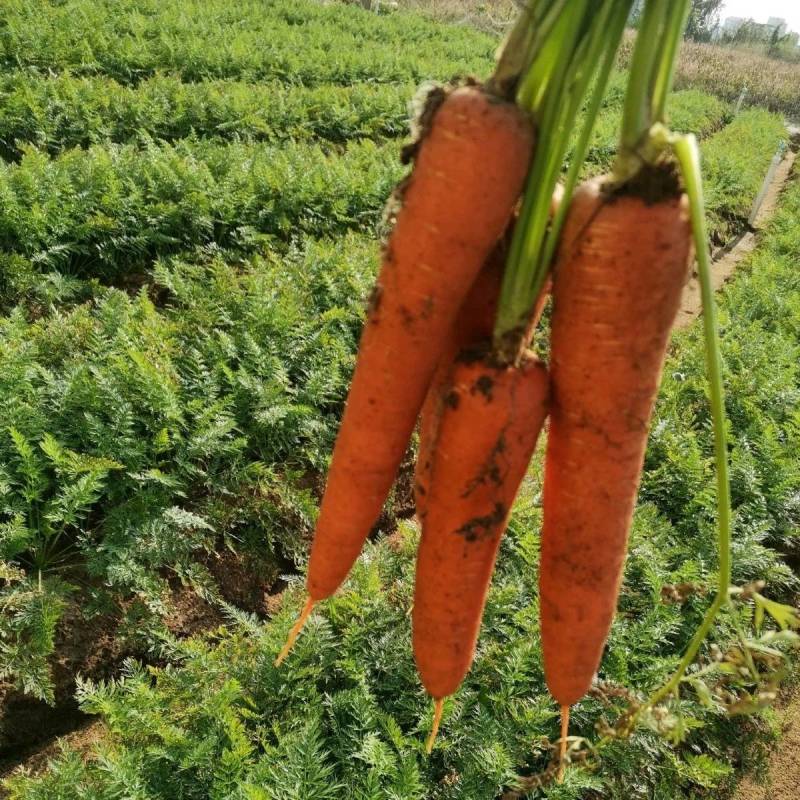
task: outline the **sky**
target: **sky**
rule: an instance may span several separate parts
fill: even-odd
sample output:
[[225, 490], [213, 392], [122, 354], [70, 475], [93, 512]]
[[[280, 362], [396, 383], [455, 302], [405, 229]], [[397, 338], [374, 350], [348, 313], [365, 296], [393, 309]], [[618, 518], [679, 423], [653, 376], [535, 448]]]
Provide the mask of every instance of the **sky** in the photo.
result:
[[800, 0], [725, 0], [720, 16], [721, 21], [728, 16], [735, 16], [747, 18], [752, 18], [757, 22], [766, 22], [768, 18], [772, 16], [784, 18], [792, 31], [800, 32]]

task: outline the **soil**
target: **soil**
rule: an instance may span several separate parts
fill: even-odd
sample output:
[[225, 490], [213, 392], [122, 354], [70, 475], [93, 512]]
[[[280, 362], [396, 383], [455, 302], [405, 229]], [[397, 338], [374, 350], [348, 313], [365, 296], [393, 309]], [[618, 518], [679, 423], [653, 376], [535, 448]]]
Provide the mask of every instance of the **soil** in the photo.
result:
[[101, 721], [91, 718], [87, 718], [71, 732], [64, 736], [52, 739], [47, 745], [39, 747], [26, 761], [24, 765], [10, 771], [6, 776], [24, 769], [33, 773], [41, 772], [47, 767], [48, 763], [60, 754], [64, 748], [68, 748], [83, 755], [88, 753], [91, 747], [102, 738], [106, 730], [105, 726]]
[[[83, 728], [91, 722], [91, 718], [80, 711], [76, 701], [70, 699], [53, 706], [20, 693], [15, 692], [3, 699], [3, 717], [2, 721], [3, 745], [0, 749], [0, 778], [6, 777], [18, 766], [30, 767], [38, 759], [40, 754], [52, 747], [59, 737], [63, 737]], [[46, 760], [39, 759], [39, 763], [46, 764]]]
[[225, 619], [219, 610], [205, 601], [190, 586], [181, 586], [174, 590], [170, 599], [170, 613], [164, 617], [164, 624], [175, 636], [188, 637], [205, 630], [211, 630], [223, 624]]
[[117, 634], [121, 613], [107, 613], [84, 617], [79, 602], [68, 606], [58, 625], [56, 633], [55, 652], [56, 656], [52, 663], [55, 702], [53, 706], [17, 691], [6, 685], [0, 684], [0, 775], [4, 767], [21, 759], [32, 749], [84, 724], [89, 718], [80, 711], [74, 698], [75, 678], [78, 674], [97, 680], [110, 677], [125, 657], [133, 653], [124, 649]]
[[225, 601], [242, 610], [254, 613], [261, 617], [269, 616], [268, 601], [269, 595], [281, 588], [279, 578], [280, 574], [293, 571], [295, 566], [288, 562], [277, 565], [260, 560], [251, 555], [236, 553], [226, 548], [217, 550], [204, 559], [204, 564], [212, 575]]
[[[133, 657], [152, 662], [152, 658], [128, 638], [120, 635], [120, 627], [123, 621], [123, 609], [84, 616], [82, 602], [78, 600], [68, 606], [58, 625], [52, 667], [54, 690], [54, 705], [49, 704], [18, 691], [6, 684], [0, 683], [0, 778], [5, 777], [21, 765], [34, 772], [45, 767], [48, 759], [57, 753], [59, 739], [87, 746], [101, 726], [93, 718], [81, 712], [74, 697], [77, 675], [95, 681], [108, 679], [117, 674], [124, 660]], [[185, 637], [223, 625], [224, 618], [220, 611], [203, 600], [192, 590], [175, 581], [171, 588], [169, 603], [171, 610], [164, 623], [177, 636]], [[85, 732], [94, 731], [91, 737]]]
[[[715, 254], [715, 260], [712, 266], [712, 280], [714, 291], [718, 290], [731, 278], [740, 262], [753, 251], [756, 245], [756, 237], [754, 231], [747, 231], [730, 246]], [[753, 229], [758, 232], [774, 212], [782, 188], [790, 174], [796, 157], [795, 153], [789, 151], [777, 169], [773, 180], [766, 194], [753, 225]], [[674, 327], [678, 329], [686, 328], [700, 315], [702, 306], [696, 270], [685, 288], [678, 317]]]
[[732, 800], [796, 800], [800, 794], [800, 722], [800, 690], [796, 690], [784, 708], [780, 709], [781, 738], [778, 747], [771, 755], [767, 772], [761, 779], [749, 776], [742, 781]]
[[[718, 291], [733, 275], [739, 263], [754, 250], [756, 243], [756, 237], [754, 233], [748, 231], [738, 239], [734, 246], [712, 264], [712, 283], [714, 291]], [[680, 308], [674, 327], [679, 330], [689, 327], [701, 313], [702, 303], [699, 282], [696, 269], [684, 290]]]

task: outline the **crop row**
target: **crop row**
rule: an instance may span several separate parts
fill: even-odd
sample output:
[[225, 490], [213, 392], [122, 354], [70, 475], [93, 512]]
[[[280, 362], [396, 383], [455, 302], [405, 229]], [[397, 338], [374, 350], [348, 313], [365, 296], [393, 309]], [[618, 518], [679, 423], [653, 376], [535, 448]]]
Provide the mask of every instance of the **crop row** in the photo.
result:
[[181, 140], [175, 144], [95, 147], [69, 151], [54, 160], [42, 152], [29, 149], [19, 164], [0, 166], [0, 250], [27, 257], [40, 267], [75, 275], [115, 279], [132, 267], [144, 267], [158, 255], [204, 245], [253, 249], [265, 236], [289, 239], [304, 231], [319, 236], [349, 228], [374, 228], [379, 212], [402, 171], [396, 145], [379, 147], [370, 141], [350, 143], [341, 154], [328, 155], [317, 145], [289, 143], [280, 148], [262, 144]]
[[[27, 70], [13, 73], [0, 80], [0, 152], [10, 159], [19, 159], [23, 147], [30, 144], [51, 153], [108, 140], [119, 143], [149, 137], [173, 141], [194, 134], [205, 137], [240, 138], [274, 141], [321, 139], [339, 143], [355, 138], [377, 138], [407, 135], [413, 85], [359, 84], [349, 87], [331, 85], [312, 87], [218, 81], [185, 83], [175, 76], [156, 76], [131, 87], [105, 77], [44, 76]], [[673, 94], [668, 109], [677, 129], [692, 131], [703, 137], [722, 125], [729, 113], [728, 106], [715, 98], [694, 90]], [[616, 148], [622, 98], [619, 75], [606, 100], [592, 147], [594, 161], [610, 158]]]
[[[414, 531], [371, 545], [344, 590], [321, 606], [281, 670], [272, 664], [301, 596], [291, 591], [278, 618], [264, 624], [243, 618], [231, 631], [178, 647], [181, 665], [147, 670], [131, 667], [116, 684], [80, 687], [79, 696], [87, 712], [101, 714], [111, 735], [95, 758], [67, 752], [39, 778], [19, 777], [8, 786], [10, 800], [110, 800], [133, 790], [150, 800], [177, 797], [287, 797], [286, 788], [309, 800], [333, 800], [344, 791], [356, 798], [387, 796], [408, 800], [494, 797], [517, 771], [537, 772], [550, 758], [546, 746], [530, 746], [537, 735], [557, 737], [557, 710], [545, 692], [536, 608], [540, 515], [535, 499], [540, 480], [535, 474], [522, 494], [501, 549], [474, 666], [460, 691], [447, 702], [445, 720], [433, 758], [424, 756], [421, 742], [430, 722], [430, 705], [419, 685], [411, 655], [408, 610], [413, 597]], [[573, 709], [574, 735], [596, 737], [595, 724], [623, 710], [619, 684], [646, 693], [667, 677], [707, 606], [715, 582], [713, 464], [701, 325], [679, 335], [667, 366], [654, 422], [617, 619], [595, 693]], [[725, 372], [730, 420], [736, 583], [766, 577], [772, 598], [784, 596], [797, 582], [772, 546], [786, 546], [796, 531], [800, 449], [796, 412], [800, 389], [800, 282], [796, 266], [800, 186], [793, 185], [757, 251], [721, 298]], [[268, 291], [278, 275], [240, 278], [220, 265], [205, 273], [173, 264], [161, 275], [179, 309], [167, 324], [144, 302], [111, 291], [99, 306], [35, 325], [9, 320], [5, 331], [20, 361], [19, 379], [41, 381], [47, 393], [59, 388], [54, 361], [81, 360], [79, 343], [104, 338], [113, 346], [99, 369], [130, 370], [121, 388], [139, 390], [129, 416], [161, 396], [138, 372], [137, 360], [124, 355], [134, 347], [145, 348], [157, 365], [185, 363], [183, 375], [208, 407], [227, 408], [210, 376], [239, 392], [280, 371], [262, 366], [256, 347], [286, 323]], [[602, 772], [571, 771], [558, 797], [576, 800], [590, 791], [612, 798], [674, 798], [678, 792], [720, 793], [732, 776], [731, 755], [763, 742], [764, 726], [727, 715], [714, 703], [700, 703], [686, 686], [673, 725], [688, 736], [687, 745], [677, 751], [645, 729], [603, 752]], [[174, 469], [158, 448], [175, 446], [174, 419], [156, 416], [141, 438], [152, 446], [159, 474], [168, 478]], [[351, 278], [363, 289], [361, 270], [347, 270], [343, 296], [322, 301], [296, 296], [318, 310], [328, 304], [326, 330], [348, 350], [354, 341], [335, 332]], [[662, 586], [689, 583], [697, 590], [680, 605], [661, 602]], [[273, 400], [262, 394], [257, 421], [285, 419], [285, 413], [271, 414]], [[722, 651], [735, 636], [728, 616], [714, 634]], [[214, 350], [208, 362], [193, 354], [192, 337]], [[313, 272], [309, 283], [318, 287], [335, 278], [329, 269]], [[67, 430], [61, 437], [72, 446], [97, 446]], [[104, 454], [125, 461], [109, 434]], [[11, 385], [16, 404], [37, 396]], [[64, 413], [66, 423], [89, 426], [81, 414]], [[97, 393], [118, 388], [108, 379], [97, 381]], [[308, 315], [294, 314], [293, 323], [308, 331]], [[91, 419], [107, 412], [95, 399]], [[150, 533], [141, 548], [158, 551]], [[299, 364], [314, 353], [313, 335]], [[82, 397], [74, 389], [64, 394], [72, 404]], [[241, 293], [260, 286], [251, 303]], [[22, 425], [28, 419], [22, 411], [12, 421]], [[6, 462], [16, 465], [20, 460], [9, 450]], [[176, 527], [168, 518], [162, 537]], [[302, 269], [291, 280], [307, 282]]]
[[[787, 139], [787, 132], [781, 117], [765, 110], [751, 109], [744, 111], [722, 128], [723, 121], [731, 115], [730, 106], [692, 89], [673, 94], [670, 106], [670, 125], [676, 131], [693, 132], [700, 136], [716, 131], [702, 140], [700, 145], [710, 234], [715, 245], [724, 245], [743, 229], [778, 146]], [[584, 171], [588, 175], [602, 174], [612, 168], [617, 144], [618, 114], [599, 116]]]
[[[668, 122], [674, 131], [693, 133], [701, 139], [705, 139], [731, 120], [732, 110], [728, 104], [711, 95], [695, 90], [686, 90], [669, 95], [667, 108]], [[619, 97], [617, 101], [609, 104], [597, 118], [584, 169], [585, 175], [594, 175], [606, 172], [612, 168], [619, 141], [623, 98]]]
[[82, 74], [105, 74], [123, 82], [138, 81], [159, 71], [177, 72], [186, 81], [220, 78], [252, 81], [269, 79], [302, 84], [410, 81], [448, 79], [473, 73], [483, 75], [490, 71], [495, 40], [469, 28], [449, 28], [417, 16], [401, 14], [387, 18], [336, 3], [327, 6], [308, 0], [263, 3], [254, 0], [233, 4], [221, 0], [160, 3], [155, 0], [102, 1], [72, 0], [57, 4], [45, 4], [31, 0], [9, 0], [0, 11], [0, 60], [8, 67], [32, 66], [45, 70], [71, 69]]
[[101, 579], [113, 598], [135, 593], [154, 608], [163, 608], [164, 569], [197, 578], [197, 559], [221, 538], [256, 558], [265, 581], [276, 574], [276, 563], [302, 559], [315, 507], [310, 492], [299, 485], [298, 477], [324, 471], [350, 373], [367, 288], [374, 278], [377, 246], [373, 239], [350, 234], [334, 241], [304, 239], [282, 252], [231, 264], [216, 256], [201, 265], [166, 259], [155, 266], [153, 292], [161, 298], [157, 309], [145, 291], [133, 296], [116, 289], [98, 289], [92, 302], [30, 321], [21, 312], [0, 318], [0, 456], [2, 483], [0, 494], [0, 575], [14, 575], [13, 559], [23, 555], [45, 575], [46, 595], [27, 604], [28, 582], [0, 585], [0, 639], [0, 672], [39, 696], [51, 697], [46, 660], [54, 645], [51, 637], [33, 635], [45, 625], [42, 603], [59, 600], [61, 584], [54, 576], [64, 558]]
[[[290, 83], [417, 82], [433, 78], [443, 80], [470, 74], [484, 76], [490, 72], [496, 39], [465, 26], [445, 26], [408, 13], [372, 14], [339, 3], [323, 4], [307, 0], [271, 2], [268, 6], [254, 0], [233, 4], [221, 0], [160, 3], [150, 0], [120, 2], [73, 0], [51, 5], [33, 0], [7, 0], [0, 9], [0, 61], [8, 68], [32, 65], [45, 71], [70, 69], [83, 74], [105, 74], [124, 82], [138, 81], [159, 71], [175, 71], [188, 81], [208, 79], [278, 80]], [[800, 114], [798, 66], [729, 48], [686, 44], [676, 69], [679, 88], [700, 88], [734, 103], [746, 87], [746, 101], [794, 116]], [[625, 64], [631, 48], [625, 47], [621, 63]]]
[[319, 139], [338, 143], [355, 138], [377, 138], [404, 135], [408, 132], [409, 103], [414, 86], [366, 83], [346, 87], [331, 85], [314, 87], [288, 86], [279, 83], [251, 84], [232, 81], [185, 83], [175, 76], [156, 76], [129, 87], [107, 77], [44, 76], [30, 70], [14, 72], [0, 80], [0, 154], [9, 159], [19, 159], [23, 145], [29, 144], [53, 153], [76, 146], [86, 146], [105, 140], [120, 143], [147, 137], [174, 141], [194, 133], [200, 136], [274, 141]]
[[710, 230], [716, 244], [723, 244], [741, 230], [743, 222], [747, 220], [753, 203], [762, 185], [770, 163], [781, 142], [786, 142], [788, 134], [782, 119], [776, 114], [760, 109], [750, 109], [740, 113], [731, 123], [702, 144], [701, 152]]
[[[92, 146], [86, 150], [70, 150], [53, 159], [40, 151], [29, 149], [19, 163], [0, 166], [0, 256], [4, 265], [4, 302], [12, 301], [19, 282], [17, 274], [34, 271], [54, 271], [72, 276], [118, 280], [131, 270], [141, 272], [158, 256], [210, 245], [242, 251], [257, 249], [265, 237], [287, 240], [304, 231], [319, 237], [347, 229], [373, 230], [392, 187], [403, 172], [395, 143], [379, 146], [370, 141], [350, 142], [341, 153], [328, 154], [316, 145], [290, 142], [278, 147], [263, 143], [201, 141], [189, 139], [170, 144]], [[713, 235], [719, 240], [727, 239], [746, 214], [784, 130], [780, 120], [767, 112], [750, 110], [703, 143]], [[593, 165], [609, 159], [605, 150], [600, 157], [589, 155]]]

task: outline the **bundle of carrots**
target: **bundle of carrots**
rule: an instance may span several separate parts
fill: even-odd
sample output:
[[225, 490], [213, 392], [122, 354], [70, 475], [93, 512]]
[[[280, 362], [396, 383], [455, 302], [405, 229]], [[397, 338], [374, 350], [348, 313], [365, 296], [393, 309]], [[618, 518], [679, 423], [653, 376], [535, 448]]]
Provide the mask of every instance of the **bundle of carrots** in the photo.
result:
[[[394, 197], [395, 220], [368, 312], [350, 392], [333, 455], [308, 568], [308, 600], [276, 663], [285, 657], [315, 604], [335, 592], [353, 565], [383, 505], [419, 417], [421, 438], [414, 490], [422, 532], [418, 555], [413, 612], [413, 651], [424, 686], [435, 701], [431, 748], [446, 697], [456, 692], [471, 664], [499, 543], [546, 417], [550, 416], [545, 469], [540, 595], [544, 664], [549, 689], [562, 709], [562, 759], [570, 709], [586, 692], [598, 667], [615, 608], [651, 415], [670, 332], [688, 273], [692, 233], [688, 205], [664, 123], [664, 107], [689, 3], [648, 0], [632, 62], [618, 162], [612, 175], [575, 186], [631, 4], [630, 0], [538, 0], [524, 12], [502, 49], [494, 76], [486, 85], [468, 84], [429, 95], [412, 171]], [[550, 371], [529, 349], [549, 287], [553, 286]], [[563, 187], [559, 182], [568, 139], [583, 106], [583, 122]], [[698, 255], [705, 264], [704, 231], [692, 209]]]

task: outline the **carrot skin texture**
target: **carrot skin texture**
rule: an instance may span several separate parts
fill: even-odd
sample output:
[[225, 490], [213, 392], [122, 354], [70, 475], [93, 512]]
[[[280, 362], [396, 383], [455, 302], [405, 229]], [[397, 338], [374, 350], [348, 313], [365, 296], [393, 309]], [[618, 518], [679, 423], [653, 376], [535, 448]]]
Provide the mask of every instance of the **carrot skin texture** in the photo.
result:
[[506, 247], [498, 245], [477, 277], [459, 311], [455, 323], [447, 333], [444, 348], [428, 391], [420, 414], [419, 445], [414, 480], [415, 508], [420, 519], [424, 516], [429, 477], [435, 450], [438, 427], [444, 405], [444, 398], [455, 359], [461, 350], [490, 337], [496, 314], [506, 252]]
[[[495, 322], [507, 250], [505, 246], [498, 246], [478, 276], [460, 310], [455, 323], [448, 333], [447, 342], [425, 399], [420, 418], [418, 454], [414, 479], [414, 492], [416, 512], [419, 519], [423, 519], [427, 503], [426, 498], [436, 443], [439, 422], [444, 408], [446, 390], [456, 358], [461, 351], [474, 347], [491, 336]], [[536, 302], [529, 326], [529, 331], [533, 331], [539, 321], [549, 293], [549, 280]]]
[[549, 383], [545, 366], [532, 356], [517, 367], [498, 367], [483, 360], [456, 362], [440, 423], [425, 520], [417, 560], [413, 614], [413, 650], [424, 687], [433, 698], [440, 699], [455, 692], [471, 665], [500, 539], [507, 526], [509, 513], [531, 458], [546, 414]]
[[689, 271], [691, 235], [686, 196], [670, 197], [649, 205], [635, 196], [606, 197], [597, 178], [576, 191], [554, 271], [550, 366], [552, 393], [544, 483], [544, 515], [540, 572], [540, 607], [545, 673], [550, 692], [561, 706], [571, 706], [586, 693], [597, 670], [616, 607], [628, 538], [643, 463], [651, 414], [658, 390], [669, 337]]
[[[462, 350], [472, 348], [491, 337], [497, 313], [505, 266], [514, 225], [514, 221], [494, 249], [472, 286], [458, 313], [455, 323], [447, 333], [447, 340], [425, 399], [420, 418], [418, 455], [414, 479], [414, 495], [417, 515], [421, 520], [425, 515], [426, 495], [439, 421], [443, 407], [444, 390], [449, 380], [455, 359]], [[530, 338], [539, 322], [551, 289], [551, 279], [549, 274], [536, 302], [528, 324], [526, 339]], [[564, 190], [562, 184], [557, 184], [551, 201], [550, 214], [555, 215], [562, 200]]]
[[426, 136], [418, 149], [415, 167], [405, 185], [401, 206], [384, 252], [383, 262], [360, 342], [356, 367], [333, 455], [312, 548], [306, 587], [314, 602], [330, 596], [347, 576], [383, 506], [405, 451], [450, 327], [475, 277], [507, 225], [526, 176], [534, 141], [532, 125], [516, 106], [494, 98], [475, 86], [452, 90], [435, 113]]

